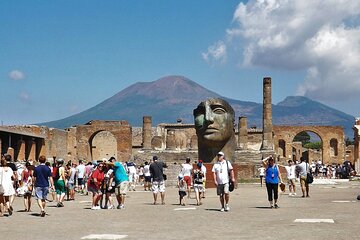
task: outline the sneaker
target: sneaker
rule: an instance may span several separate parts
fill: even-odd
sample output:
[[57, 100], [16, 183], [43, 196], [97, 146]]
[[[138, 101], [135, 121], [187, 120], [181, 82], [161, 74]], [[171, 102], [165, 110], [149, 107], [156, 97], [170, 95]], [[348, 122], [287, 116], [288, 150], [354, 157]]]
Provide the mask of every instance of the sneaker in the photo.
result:
[[125, 209], [124, 205], [120, 204], [122, 205], [118, 205], [117, 208], [118, 209]]
[[115, 208], [114, 205], [110, 205], [106, 208], [109, 209], [114, 209]]
[[294, 193], [293, 192], [293, 196], [296, 196], [298, 194]]
[[276, 204], [274, 205], [275, 209], [278, 209], [280, 207]]
[[223, 208], [221, 208], [220, 211], [223, 212], [226, 210]]
[[101, 209], [100, 206], [94, 206], [90, 209], [93, 210], [100, 210]]
[[225, 211], [230, 211], [230, 208], [228, 204], [225, 204]]
[[40, 216], [41, 217], [45, 217], [46, 214], [45, 211], [41, 211]]

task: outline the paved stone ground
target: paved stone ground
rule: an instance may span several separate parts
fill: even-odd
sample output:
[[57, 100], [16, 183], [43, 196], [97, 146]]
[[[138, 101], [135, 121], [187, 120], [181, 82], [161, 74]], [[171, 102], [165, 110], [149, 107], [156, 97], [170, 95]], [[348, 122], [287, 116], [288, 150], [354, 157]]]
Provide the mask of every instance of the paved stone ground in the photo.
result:
[[[255, 184], [240, 185], [231, 195], [230, 204], [231, 212], [219, 212], [219, 202], [214, 189], [208, 189], [202, 206], [195, 206], [194, 196], [188, 201], [188, 205], [184, 207], [178, 205], [178, 194], [176, 188], [167, 188], [166, 205], [152, 205], [152, 196], [150, 192], [137, 191], [129, 193], [126, 202], [126, 210], [90, 210], [90, 196], [77, 196], [76, 201], [65, 202], [65, 208], [56, 208], [54, 203], [47, 203], [47, 216], [43, 218], [39, 217], [38, 206], [34, 204], [31, 213], [19, 211], [23, 209], [22, 198], [17, 198], [14, 205], [15, 211], [12, 217], [0, 217], [0, 239], [80, 239], [93, 234], [105, 234], [126, 235], [124, 239], [263, 239], [360, 239], [360, 202], [355, 199], [360, 193], [360, 182], [349, 182], [335, 185], [311, 185], [310, 198], [289, 197], [287, 193], [281, 195], [279, 201], [280, 209], [269, 209], [265, 187]], [[313, 223], [293, 222], [297, 219], [333, 219], [334, 223]]]

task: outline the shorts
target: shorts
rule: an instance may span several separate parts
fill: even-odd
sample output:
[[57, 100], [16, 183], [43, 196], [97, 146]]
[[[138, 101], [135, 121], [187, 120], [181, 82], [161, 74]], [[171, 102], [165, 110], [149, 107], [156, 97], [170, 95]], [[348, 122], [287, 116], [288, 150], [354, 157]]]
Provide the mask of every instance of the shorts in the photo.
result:
[[56, 180], [54, 184], [56, 192], [58, 195], [62, 195], [61, 194], [66, 192], [65, 189], [65, 184], [64, 180]]
[[81, 178], [76, 179], [78, 180], [78, 185], [84, 185], [84, 180], [85, 179]]
[[116, 195], [126, 195], [126, 194], [128, 190], [128, 186], [129, 182], [128, 181], [124, 181], [120, 183], [116, 186], [116, 192], [115, 190]]
[[146, 182], [150, 183], [151, 181], [151, 176], [145, 176], [145, 182]]
[[307, 187], [308, 185], [308, 183], [306, 181], [307, 176], [300, 176], [300, 183], [301, 187]]
[[194, 191], [197, 192], [204, 192], [204, 188], [203, 184], [196, 184], [195, 182], [194, 187]]
[[295, 185], [295, 178], [291, 178], [293, 179], [288, 179], [288, 184], [291, 185]]
[[73, 182], [69, 182], [68, 180], [67, 186], [69, 190], [75, 189], [74, 188], [74, 183]]
[[96, 185], [90, 184], [88, 186], [88, 191], [93, 193], [94, 194], [99, 194], [100, 192], [100, 190]]
[[35, 187], [35, 193], [36, 199], [45, 200], [47, 199], [47, 196], [49, 192], [49, 187]]
[[186, 182], [187, 186], [191, 186], [192, 185], [191, 181], [191, 177], [189, 176], [184, 176], [184, 181]]
[[152, 189], [153, 193], [156, 193], [161, 192], [159, 193], [165, 192], [165, 181], [163, 180], [161, 181], [153, 181], [152, 185]]
[[179, 196], [182, 197], [186, 196], [187, 195], [185, 191], [179, 191]]
[[111, 186], [113, 187], [109, 190], [108, 186], [106, 189], [106, 193], [111, 193], [109, 194], [115, 193], [116, 186]]
[[218, 196], [226, 194], [229, 194], [229, 183], [224, 183], [226, 184], [218, 184], [217, 187], [217, 194]]

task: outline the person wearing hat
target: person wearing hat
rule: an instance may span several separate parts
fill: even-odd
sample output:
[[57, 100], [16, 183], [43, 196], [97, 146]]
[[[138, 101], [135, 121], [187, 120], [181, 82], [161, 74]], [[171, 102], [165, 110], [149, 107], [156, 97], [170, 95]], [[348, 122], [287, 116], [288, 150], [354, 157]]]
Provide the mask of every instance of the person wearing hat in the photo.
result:
[[[217, 194], [219, 197], [221, 205], [221, 209], [220, 210], [221, 212], [228, 211], [230, 210], [229, 203], [229, 182], [230, 180], [234, 182], [235, 182], [235, 180], [233, 168], [230, 162], [225, 159], [225, 155], [224, 153], [220, 151], [217, 155], [218, 161], [213, 165], [212, 172], [213, 172], [214, 182], [217, 187]], [[229, 179], [229, 174], [230, 176], [231, 179]]]
[[275, 164], [275, 160], [271, 155], [262, 160], [263, 165], [266, 170], [265, 171], [265, 182], [267, 190], [268, 198], [268, 200], [270, 204], [270, 208], [279, 208], [278, 203], [277, 205], [278, 198], [278, 194], [279, 182], [283, 184], [279, 167]]

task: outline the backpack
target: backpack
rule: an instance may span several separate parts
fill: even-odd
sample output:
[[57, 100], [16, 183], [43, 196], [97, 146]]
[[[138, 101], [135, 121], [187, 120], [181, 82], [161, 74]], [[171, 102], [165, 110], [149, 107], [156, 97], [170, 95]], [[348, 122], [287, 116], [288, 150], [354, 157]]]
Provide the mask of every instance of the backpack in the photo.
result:
[[54, 180], [58, 180], [60, 178], [59, 169], [58, 167], [53, 167], [53, 173], [52, 173]]

